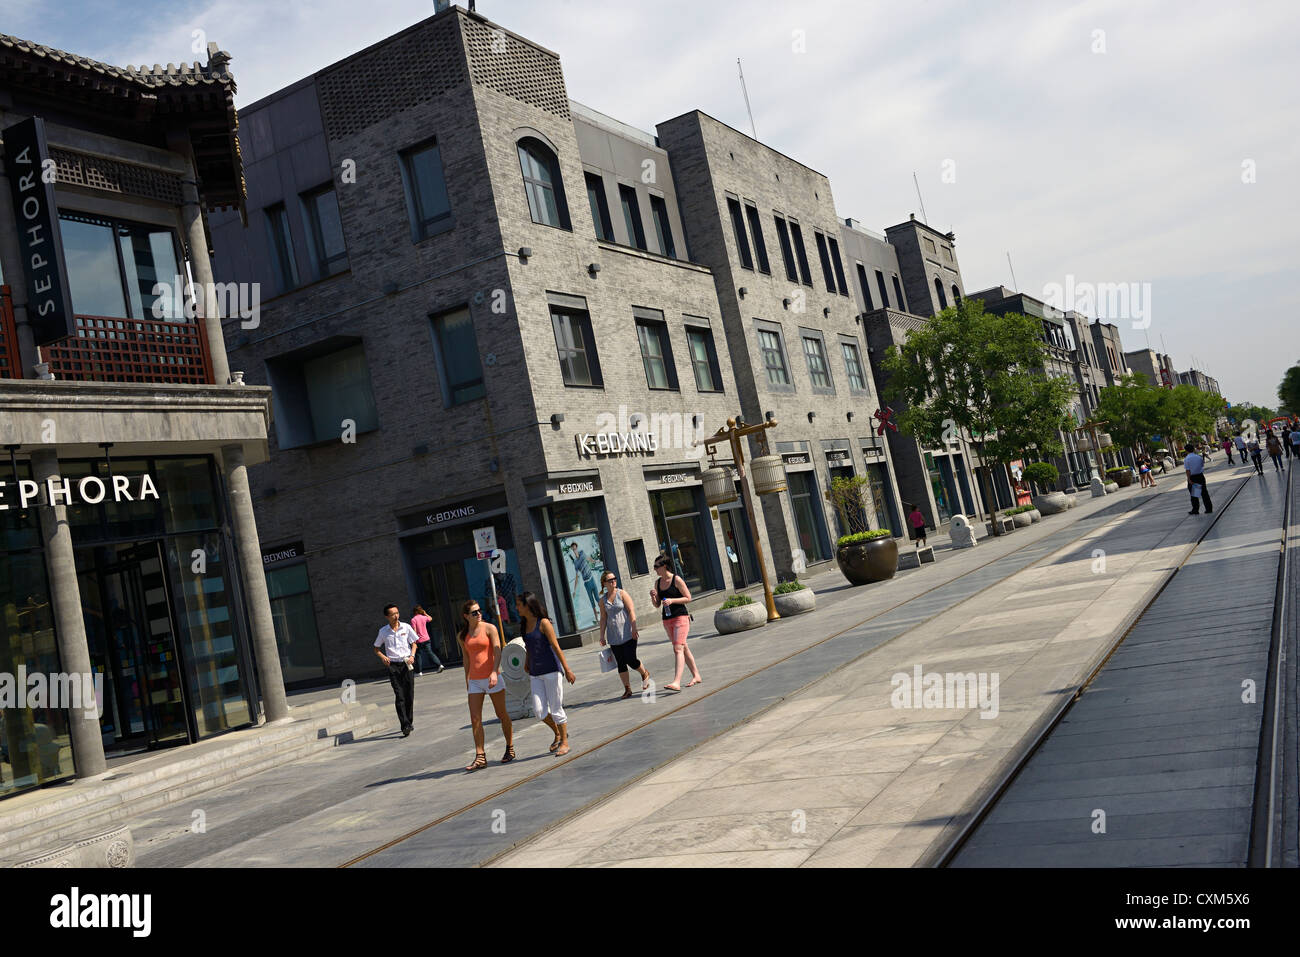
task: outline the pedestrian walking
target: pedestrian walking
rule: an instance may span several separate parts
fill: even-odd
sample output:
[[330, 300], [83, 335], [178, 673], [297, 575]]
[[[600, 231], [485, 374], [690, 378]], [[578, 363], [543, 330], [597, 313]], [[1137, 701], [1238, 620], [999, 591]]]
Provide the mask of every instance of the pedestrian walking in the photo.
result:
[[380, 628], [374, 643], [377, 655], [388, 669], [390, 682], [394, 691], [396, 709], [403, 737], [407, 737], [413, 729], [413, 674], [417, 634], [411, 626], [400, 621], [400, 611], [396, 604], [385, 605], [383, 613], [387, 623]]
[[1156, 488], [1156, 483], [1154, 477], [1151, 458], [1146, 453], [1142, 453], [1137, 459], [1140, 476], [1140, 487], [1145, 488]]
[[927, 546], [926, 527], [926, 522], [924, 516], [920, 510], [918, 505], [912, 505], [908, 517], [911, 527], [911, 536], [913, 541], [917, 543], [918, 548]]
[[1192, 507], [1188, 514], [1194, 515], [1199, 514], [1200, 504], [1203, 499], [1207, 514], [1212, 513], [1213, 508], [1204, 476], [1205, 459], [1197, 451], [1197, 444], [1193, 442], [1188, 445], [1187, 455], [1184, 460], [1184, 468], [1187, 475]]
[[499, 672], [503, 648], [498, 630], [493, 624], [484, 621], [479, 601], [470, 599], [461, 606], [461, 620], [457, 634], [466, 676], [468, 703], [476, 757], [465, 770], [472, 773], [486, 766], [485, 739], [482, 717], [484, 695], [489, 697], [504, 734], [506, 747], [501, 764], [515, 760], [512, 723], [506, 708], [504, 679]]
[[1246, 464], [1248, 452], [1246, 440], [1243, 435], [1239, 434], [1233, 437], [1234, 445], [1237, 451], [1242, 464]]
[[622, 699], [632, 698], [628, 668], [635, 668], [643, 679], [642, 692], [649, 687], [650, 675], [637, 657], [638, 630], [633, 602], [630, 595], [618, 586], [614, 573], [606, 571], [602, 579], [604, 590], [601, 602], [600, 621], [601, 645], [610, 647], [616, 661], [620, 678], [625, 690]]
[[1225, 437], [1222, 443], [1222, 447], [1226, 453], [1229, 465], [1235, 464], [1233, 456], [1233, 441], [1229, 438]]
[[1282, 443], [1278, 436], [1270, 431], [1266, 440], [1267, 451], [1275, 467], [1275, 472], [1281, 472], [1285, 471], [1285, 467], [1281, 464], [1282, 456]]
[[684, 581], [674, 572], [666, 555], [660, 555], [655, 562], [654, 567], [659, 577], [650, 593], [653, 606], [662, 609], [663, 624], [668, 635], [675, 655], [675, 673], [671, 683], [664, 685], [665, 690], [680, 691], [684, 664], [689, 665], [692, 676], [687, 688], [703, 682], [694, 658], [687, 644], [691, 616], [686, 606], [691, 600], [691, 594]]
[[417, 643], [415, 669], [416, 677], [423, 675], [425, 660], [431, 660], [430, 668], [436, 668], [436, 673], [440, 673], [444, 670], [444, 666], [434, 650], [427, 628], [428, 624], [433, 618], [417, 603], [410, 614], [410, 624], [417, 634]]
[[1289, 435], [1289, 440], [1288, 445], [1294, 458], [1300, 459], [1300, 425], [1293, 427]]
[[1261, 475], [1263, 474], [1262, 455], [1260, 444], [1258, 438], [1253, 435], [1246, 441], [1246, 446], [1251, 458], [1256, 473]]
[[567, 717], [562, 707], [563, 689], [561, 677], [572, 685], [577, 680], [568, 666], [551, 623], [542, 604], [532, 592], [526, 591], [517, 596], [516, 606], [521, 618], [524, 642], [526, 647], [525, 670], [530, 676], [531, 695], [534, 714], [551, 729], [555, 737], [548, 750], [558, 756], [567, 754], [570, 750]]

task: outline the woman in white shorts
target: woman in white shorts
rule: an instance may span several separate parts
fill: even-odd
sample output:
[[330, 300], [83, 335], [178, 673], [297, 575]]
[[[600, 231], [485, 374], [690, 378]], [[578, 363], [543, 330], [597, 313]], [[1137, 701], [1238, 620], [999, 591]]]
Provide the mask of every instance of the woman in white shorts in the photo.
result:
[[468, 600], [462, 606], [462, 621], [458, 629], [457, 637], [466, 674], [469, 709], [476, 752], [475, 760], [464, 770], [472, 772], [486, 767], [485, 740], [482, 716], [484, 695], [490, 696], [494, 710], [501, 723], [506, 743], [506, 751], [500, 762], [507, 763], [516, 758], [512, 742], [512, 724], [506, 709], [504, 679], [500, 674], [500, 663], [503, 650], [496, 626], [483, 621], [478, 601]]
[[532, 592], [524, 592], [515, 601], [523, 623], [523, 636], [526, 648], [525, 669], [530, 676], [532, 702], [535, 715], [553, 731], [555, 737], [548, 750], [558, 756], [569, 753], [567, 718], [562, 706], [562, 689], [561, 674], [571, 685], [576, 679], [574, 673], [570, 670], [553, 628], [541, 603]]

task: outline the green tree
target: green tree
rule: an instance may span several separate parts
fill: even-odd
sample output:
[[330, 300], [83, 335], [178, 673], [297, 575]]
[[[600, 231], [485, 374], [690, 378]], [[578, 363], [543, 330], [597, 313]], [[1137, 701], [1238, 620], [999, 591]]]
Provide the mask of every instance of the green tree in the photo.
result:
[[1106, 422], [1105, 430], [1122, 444], [1134, 449], [1145, 449], [1153, 436], [1160, 431], [1157, 409], [1161, 392], [1168, 391], [1149, 385], [1141, 372], [1122, 377], [1118, 385], [1106, 387], [1101, 390], [1095, 417]]
[[[981, 300], [965, 298], [925, 323], [923, 329], [910, 331], [900, 348], [891, 346], [882, 365], [888, 374], [887, 395], [908, 405], [898, 421], [903, 432], [930, 442], [946, 441], [961, 430], [982, 439], [984, 458], [1002, 465], [1032, 449], [1041, 457], [1063, 452], [1059, 431], [1075, 426], [1068, 407], [1074, 390], [1070, 379], [1048, 376], [1042, 371], [1045, 353], [1039, 320], [1017, 314], [997, 315], [985, 312]], [[995, 499], [990, 488], [983, 489], [991, 523]]]
[[1277, 392], [1280, 405], [1280, 412], [1292, 415], [1300, 415], [1300, 363], [1290, 367], [1285, 373]]

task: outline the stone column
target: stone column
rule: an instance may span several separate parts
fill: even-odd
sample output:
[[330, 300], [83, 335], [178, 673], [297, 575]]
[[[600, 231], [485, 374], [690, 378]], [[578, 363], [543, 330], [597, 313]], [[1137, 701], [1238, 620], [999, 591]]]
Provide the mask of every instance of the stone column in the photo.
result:
[[[54, 449], [37, 449], [31, 455], [33, 477], [43, 488], [38, 509], [61, 665], [66, 673], [76, 675], [93, 674], [76, 573], [74, 554], [65, 505], [49, 506], [44, 490], [46, 480], [58, 476], [58, 459]], [[83, 707], [67, 711], [77, 778], [95, 777], [107, 771], [99, 719]]]
[[17, 330], [20, 368], [25, 376], [36, 377], [35, 366], [39, 360], [33, 332], [27, 317], [27, 294], [26, 277], [19, 243], [17, 223], [9, 182], [6, 176], [0, 171], [0, 268], [3, 272], [4, 280], [10, 287], [12, 303]]
[[290, 717], [261, 557], [260, 545], [253, 512], [250, 490], [242, 445], [232, 445], [221, 448], [229, 493], [229, 502], [245, 593], [263, 703], [267, 722], [286, 720]]

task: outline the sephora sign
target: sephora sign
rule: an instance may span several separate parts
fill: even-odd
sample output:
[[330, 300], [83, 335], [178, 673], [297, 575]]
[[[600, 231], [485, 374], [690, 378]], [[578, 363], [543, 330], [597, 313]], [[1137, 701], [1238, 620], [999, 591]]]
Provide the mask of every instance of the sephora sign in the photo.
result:
[[[52, 505], [99, 505], [109, 498], [115, 503], [160, 499], [153, 478], [146, 473], [138, 476], [113, 475], [108, 482], [96, 476], [87, 476], [76, 481], [66, 478], [53, 477], [43, 483], [25, 479], [16, 481], [16, 507], [23, 509], [39, 502], [41, 490], [45, 491], [45, 503]], [[14, 496], [6, 491], [11, 483], [0, 481], [0, 511], [8, 510]]]

